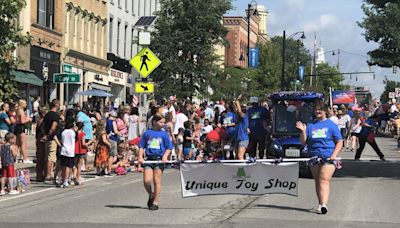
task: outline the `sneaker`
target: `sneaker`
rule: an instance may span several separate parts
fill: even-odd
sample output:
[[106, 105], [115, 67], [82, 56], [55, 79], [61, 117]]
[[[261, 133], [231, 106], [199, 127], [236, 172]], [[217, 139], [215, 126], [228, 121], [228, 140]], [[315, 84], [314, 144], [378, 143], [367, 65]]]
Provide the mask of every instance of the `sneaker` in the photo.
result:
[[159, 208], [160, 207], [156, 204], [152, 204], [149, 208], [149, 210], [158, 210]]
[[356, 158], [353, 160], [357, 161], [360, 161], [360, 158]]
[[321, 213], [323, 214], [327, 214], [328, 210], [327, 206], [326, 205], [322, 205], [324, 206], [321, 206]]
[[15, 195], [19, 194], [19, 192], [15, 190], [12, 190], [8, 193], [11, 195]]
[[147, 203], [148, 208], [150, 209], [150, 208], [153, 204], [153, 202], [154, 198], [150, 198], [149, 196], [149, 199]]
[[383, 157], [379, 159], [382, 161], [386, 161], [387, 160]]
[[64, 183], [65, 184], [61, 184], [60, 187], [63, 188], [71, 188], [72, 186], [72, 185]]
[[33, 164], [33, 161], [32, 161], [28, 159], [27, 160], [23, 160], [23, 163], [26, 164]]
[[0, 191], [0, 196], [2, 196], [6, 195], [6, 192], [4, 191]]
[[309, 211], [311, 212], [318, 213], [316, 214], [321, 214], [322, 212], [321, 211], [322, 205], [319, 204], [316, 208], [313, 208]]

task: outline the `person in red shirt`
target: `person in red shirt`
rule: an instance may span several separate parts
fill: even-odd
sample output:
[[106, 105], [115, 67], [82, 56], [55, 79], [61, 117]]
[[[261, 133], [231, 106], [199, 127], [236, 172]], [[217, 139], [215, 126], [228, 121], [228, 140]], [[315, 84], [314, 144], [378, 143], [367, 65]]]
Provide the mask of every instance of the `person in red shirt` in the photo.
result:
[[213, 158], [217, 158], [221, 156], [222, 155], [222, 151], [221, 149], [223, 144], [223, 140], [225, 137], [225, 131], [222, 127], [220, 123], [218, 123], [216, 127], [210, 132], [206, 135], [206, 152], [205, 156], [208, 156]]
[[88, 144], [85, 139], [85, 134], [82, 129], [83, 129], [83, 123], [81, 122], [77, 122], [76, 124], [77, 130], [78, 128], [75, 144], [75, 156], [74, 183], [76, 185], [80, 185], [81, 175], [81, 170], [83, 163], [84, 165], [84, 160], [86, 156]]

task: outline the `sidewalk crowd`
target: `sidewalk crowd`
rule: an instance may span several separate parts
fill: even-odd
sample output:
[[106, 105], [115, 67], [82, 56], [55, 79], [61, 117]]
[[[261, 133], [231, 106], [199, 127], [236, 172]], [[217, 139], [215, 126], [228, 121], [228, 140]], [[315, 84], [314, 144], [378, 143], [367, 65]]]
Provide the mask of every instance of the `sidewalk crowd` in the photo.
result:
[[[179, 102], [172, 96], [162, 103], [150, 102], [146, 120], [140, 117], [138, 108], [127, 105], [115, 108], [112, 104], [101, 110], [97, 109], [88, 104], [70, 109], [60, 111], [60, 102], [54, 99], [50, 104], [48, 110], [41, 106], [38, 98], [33, 104], [33, 110], [31, 116], [26, 112], [27, 106], [26, 101], [22, 100], [14, 104], [2, 103], [0, 115], [0, 135], [2, 176], [1, 195], [18, 193], [12, 188], [11, 179], [15, 177], [14, 162], [33, 163], [26, 156], [26, 133], [34, 132], [36, 141], [36, 181], [49, 183], [59, 187], [68, 188], [74, 185], [81, 185], [81, 171], [93, 168], [99, 176], [110, 176], [131, 171], [143, 172], [143, 166], [134, 161], [139, 161], [139, 149], [144, 131], [140, 126], [146, 122], [146, 129], [152, 129], [155, 122], [159, 121], [159, 116], [163, 117], [162, 131], [166, 132], [173, 146], [168, 160], [185, 160], [189, 159], [206, 160], [258, 158], [268, 157], [269, 145], [271, 141], [271, 117], [272, 109], [267, 101], [261, 102], [258, 97], [250, 97], [247, 106], [240, 102], [241, 96], [231, 101], [220, 100], [214, 103], [204, 102], [196, 104], [188, 100]], [[344, 146], [355, 152], [355, 160], [359, 159], [366, 143], [370, 144], [381, 159], [385, 159], [374, 139], [376, 132], [391, 131], [400, 138], [398, 132], [400, 128], [399, 108], [394, 104], [387, 107], [383, 107], [368, 118], [362, 109], [332, 106], [328, 118], [338, 126], [344, 140]], [[88, 157], [93, 153], [95, 157], [93, 164], [89, 164]], [[5, 188], [7, 177], [9, 180], [7, 192]], [[152, 121], [156, 115], [157, 121]]]

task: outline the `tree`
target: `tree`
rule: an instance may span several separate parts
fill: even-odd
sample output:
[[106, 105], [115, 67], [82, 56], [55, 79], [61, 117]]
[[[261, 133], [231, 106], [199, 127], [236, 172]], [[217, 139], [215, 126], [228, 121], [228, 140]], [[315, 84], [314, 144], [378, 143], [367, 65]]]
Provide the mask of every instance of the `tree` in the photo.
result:
[[387, 103], [389, 99], [389, 92], [394, 92], [396, 87], [397, 88], [400, 87], [400, 82], [392, 81], [386, 81], [386, 85], [383, 93], [381, 94], [380, 99], [381, 103]]
[[342, 82], [344, 79], [343, 75], [342, 75], [337, 71], [336, 67], [331, 66], [327, 63], [321, 63], [316, 66], [316, 72], [317, 78], [315, 82], [315, 86], [310, 89], [319, 92], [324, 93], [325, 97], [329, 97], [329, 87], [336, 90], [348, 90], [350, 87], [347, 85], [343, 85]]
[[16, 91], [15, 83], [10, 80], [10, 73], [12, 69], [17, 67], [23, 61], [17, 57], [13, 57], [13, 52], [16, 50], [17, 46], [24, 46], [29, 44], [31, 39], [30, 34], [23, 34], [21, 29], [18, 24], [19, 12], [25, 7], [26, 3], [24, 0], [14, 0], [12, 1], [0, 1], [0, 13], [1, 11], [0, 20], [0, 76], [2, 79], [0, 82], [0, 100], [8, 100], [17, 94]]
[[160, 0], [162, 6], [155, 24], [155, 31], [152, 35], [152, 41], [151, 48], [156, 51], [160, 59], [163, 61], [159, 68], [154, 73], [154, 81], [158, 83], [157, 95], [158, 99], [164, 97], [174, 94], [179, 98], [191, 98], [196, 95], [204, 96], [208, 96], [208, 86], [213, 77], [217, 75], [218, 69], [216, 65], [218, 58], [214, 52], [216, 45], [221, 45], [226, 43], [223, 37], [225, 37], [227, 30], [221, 22], [223, 15], [232, 8], [230, 0]]
[[357, 24], [366, 31], [363, 34], [367, 42], [373, 41], [379, 44], [378, 48], [367, 53], [371, 59], [367, 62], [371, 65], [376, 65], [384, 67], [400, 66], [400, 34], [398, 29], [400, 26], [400, 2], [397, 0], [364, 0], [362, 8], [366, 16], [367, 17]]

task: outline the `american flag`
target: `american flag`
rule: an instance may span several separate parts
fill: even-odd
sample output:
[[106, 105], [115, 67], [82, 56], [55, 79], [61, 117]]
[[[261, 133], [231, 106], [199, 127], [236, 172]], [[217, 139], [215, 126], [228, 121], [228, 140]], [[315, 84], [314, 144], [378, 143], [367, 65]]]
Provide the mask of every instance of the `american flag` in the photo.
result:
[[132, 107], [137, 107], [139, 102], [138, 97], [135, 95], [133, 95], [132, 100]]

